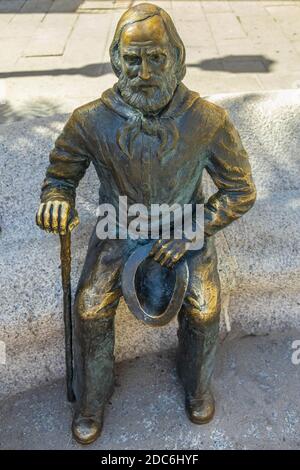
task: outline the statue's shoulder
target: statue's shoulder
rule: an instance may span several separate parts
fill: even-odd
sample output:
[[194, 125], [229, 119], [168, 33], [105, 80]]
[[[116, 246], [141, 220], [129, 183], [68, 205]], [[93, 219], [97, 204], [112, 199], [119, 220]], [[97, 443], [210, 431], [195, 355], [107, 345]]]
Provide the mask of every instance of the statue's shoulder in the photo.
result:
[[206, 99], [199, 96], [194, 102], [193, 105], [193, 110], [194, 118], [198, 119], [200, 124], [212, 130], [216, 130], [220, 128], [224, 123], [227, 114], [225, 109]]
[[72, 117], [79, 121], [83, 124], [90, 124], [94, 121], [98, 119], [102, 113], [105, 113], [107, 108], [106, 108], [101, 99], [102, 98], [97, 98], [99, 99], [94, 100], [83, 105], [77, 108], [73, 111]]
[[116, 120], [120, 116], [112, 110], [104, 101], [102, 96], [75, 109], [69, 119], [65, 127], [65, 131], [72, 130], [72, 133], [75, 129], [79, 132], [83, 132], [86, 136], [95, 135], [99, 138], [103, 138], [106, 136], [111, 134], [111, 130], [117, 128]]

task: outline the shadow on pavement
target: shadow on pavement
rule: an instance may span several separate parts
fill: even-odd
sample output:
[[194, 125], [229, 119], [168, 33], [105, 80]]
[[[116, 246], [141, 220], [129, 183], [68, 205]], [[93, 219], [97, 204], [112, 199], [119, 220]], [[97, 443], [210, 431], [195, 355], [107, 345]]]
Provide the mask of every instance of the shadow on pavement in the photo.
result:
[[37, 99], [25, 102], [20, 108], [15, 108], [8, 102], [0, 104], [0, 125], [29, 118], [44, 117], [56, 114], [61, 112], [59, 104], [55, 104], [53, 101], [45, 99]]
[[39, 13], [69, 13], [76, 12], [77, 10], [84, 1], [85, 0], [73, 0], [57, 2], [34, 2], [31, 4], [25, 0], [5, 0], [0, 2], [0, 14], [5, 13], [18, 13], [22, 14]]
[[[276, 62], [262, 55], [231, 55], [223, 57], [207, 59], [195, 64], [187, 64], [187, 67], [196, 68], [209, 71], [222, 71], [234, 73], [268, 73], [272, 71], [272, 67]], [[63, 68], [39, 70], [23, 70], [8, 72], [0, 72], [0, 79], [24, 77], [54, 76], [71, 75], [80, 75], [93, 78], [99, 77], [113, 72], [109, 62], [105, 62], [103, 63], [94, 63], [85, 65], [81, 67]]]
[[[104, 0], [89, 0], [85, 6], [85, 0], [64, 0], [56, 1], [52, 0], [44, 2], [40, 0], [36, 2], [31, 2], [27, 0], [0, 0], [0, 14], [9, 13], [23, 14], [42, 13], [75, 13], [99, 11], [114, 9], [117, 6], [115, 1], [107, 2]], [[119, 7], [122, 8], [122, 3]]]
[[277, 62], [262, 55], [229, 55], [227, 56], [207, 59], [203, 60], [198, 63], [194, 64], [187, 64], [188, 67], [199, 68], [203, 70], [210, 71], [223, 71], [233, 73], [269, 73], [272, 71], [272, 67]]
[[88, 77], [100, 77], [109, 73], [113, 73], [110, 63], [106, 62], [107, 63], [99, 63], [89, 64], [81, 67], [65, 68], [54, 69], [44, 70], [28, 70], [22, 71], [4, 72], [0, 73], [0, 79], [12, 78], [25, 77], [50, 76], [73, 75], [80, 75]]

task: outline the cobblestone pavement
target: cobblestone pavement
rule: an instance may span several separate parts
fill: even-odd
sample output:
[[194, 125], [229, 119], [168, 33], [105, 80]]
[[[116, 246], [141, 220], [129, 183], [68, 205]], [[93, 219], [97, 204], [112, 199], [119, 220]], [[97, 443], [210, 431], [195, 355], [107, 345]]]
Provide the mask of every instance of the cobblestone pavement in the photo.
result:
[[[0, 123], [32, 116], [37, 116], [70, 110], [83, 103], [94, 99], [115, 80], [111, 72], [108, 50], [117, 20], [127, 7], [138, 2], [123, 0], [108, 1], [104, 0], [0, 0]], [[300, 2], [296, 0], [286, 1], [275, 0], [265, 1], [156, 1], [152, 0], [170, 13], [187, 48], [187, 74], [184, 83], [204, 95], [222, 92], [254, 91], [300, 87]]]

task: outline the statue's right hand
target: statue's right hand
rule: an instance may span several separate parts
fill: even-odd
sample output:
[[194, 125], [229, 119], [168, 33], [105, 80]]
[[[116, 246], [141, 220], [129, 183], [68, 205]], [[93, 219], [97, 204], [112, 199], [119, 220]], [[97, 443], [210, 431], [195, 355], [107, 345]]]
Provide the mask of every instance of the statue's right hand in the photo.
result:
[[79, 220], [78, 215], [76, 210], [72, 209], [70, 204], [66, 201], [58, 200], [53, 200], [45, 203], [41, 203], [39, 207], [38, 211], [36, 215], [36, 222], [39, 227], [44, 230], [48, 232], [64, 235], [66, 234], [67, 230], [71, 231], [79, 224]]

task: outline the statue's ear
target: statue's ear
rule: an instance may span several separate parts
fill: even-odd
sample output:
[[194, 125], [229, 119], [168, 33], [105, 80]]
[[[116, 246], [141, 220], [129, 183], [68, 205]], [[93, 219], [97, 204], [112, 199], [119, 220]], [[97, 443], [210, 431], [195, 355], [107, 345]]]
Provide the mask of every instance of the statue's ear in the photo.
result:
[[186, 73], [185, 56], [185, 50], [184, 46], [182, 47], [176, 47], [176, 60], [177, 64], [176, 68], [176, 72], [178, 83], [182, 81]]
[[120, 59], [119, 42], [114, 40], [110, 48], [110, 53], [111, 63], [113, 70], [117, 77], [119, 77], [121, 73], [121, 63]]

